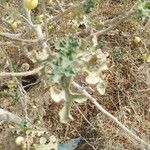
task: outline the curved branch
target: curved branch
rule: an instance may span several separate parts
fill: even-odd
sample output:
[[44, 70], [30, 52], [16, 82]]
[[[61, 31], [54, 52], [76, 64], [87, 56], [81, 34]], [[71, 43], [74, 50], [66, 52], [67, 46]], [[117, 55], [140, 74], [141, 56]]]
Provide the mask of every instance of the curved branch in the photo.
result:
[[91, 96], [86, 90], [79, 85], [77, 83], [73, 82], [73, 85], [77, 88], [80, 93], [88, 98], [97, 108], [111, 120], [117, 124], [125, 133], [134, 139], [138, 142], [143, 145], [147, 148], [150, 149], [150, 144], [149, 144], [143, 140], [135, 134], [124, 125], [119, 121], [117, 121], [119, 120], [107, 111], [98, 103], [96, 99]]
[[37, 68], [30, 71], [24, 72], [2, 72], [0, 73], [0, 77], [16, 77], [27, 76], [31, 75], [36, 74], [45, 67], [43, 66], [41, 66]]

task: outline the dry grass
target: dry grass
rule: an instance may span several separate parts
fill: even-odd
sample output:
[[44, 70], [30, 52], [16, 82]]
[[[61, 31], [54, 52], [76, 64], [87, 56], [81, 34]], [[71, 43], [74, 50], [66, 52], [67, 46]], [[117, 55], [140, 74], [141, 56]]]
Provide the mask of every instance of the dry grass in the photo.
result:
[[[108, 82], [106, 93], [103, 97], [96, 92], [89, 91], [93, 96], [98, 99], [99, 103], [120, 120], [124, 124], [133, 130], [139, 137], [148, 142], [150, 141], [150, 88], [149, 81], [150, 77], [147, 71], [150, 73], [149, 64], [143, 63], [145, 62], [136, 55], [141, 52], [140, 49], [144, 48], [144, 44], [138, 45], [133, 45], [132, 39], [134, 35], [140, 35], [143, 42], [148, 41], [150, 36], [150, 32], [143, 31], [144, 27], [135, 18], [131, 18], [117, 27], [118, 31], [114, 33], [101, 36], [100, 39], [105, 39], [100, 43], [100, 47], [103, 51], [107, 51], [110, 55], [110, 70], [107, 74], [106, 79]], [[104, 116], [89, 102], [77, 106], [82, 111], [82, 116], [77, 108], [73, 106], [72, 110], [74, 121], [67, 125], [64, 125], [59, 122], [58, 112], [63, 105], [55, 103], [50, 99], [48, 91], [48, 86], [45, 86], [42, 82], [29, 90], [28, 93], [31, 98], [30, 103], [31, 110], [29, 110], [29, 118], [35, 119], [37, 116], [41, 117], [43, 123], [38, 125], [47, 130], [50, 135], [54, 135], [59, 138], [61, 142], [68, 140], [66, 139], [74, 138], [79, 136], [83, 136], [83, 141], [77, 150], [90, 150], [94, 149], [103, 150], [143, 150], [144, 148], [138, 145], [133, 144], [132, 139], [128, 139], [121, 130], [117, 128], [115, 124], [110, 121]], [[117, 0], [108, 0], [106, 1], [101, 1], [96, 10], [97, 14], [90, 14], [102, 20], [109, 19], [129, 9], [133, 5], [133, 1], [129, 0], [125, 1]], [[19, 111], [20, 105], [11, 106], [12, 104], [8, 100], [1, 96], [0, 99], [1, 107], [16, 112], [21, 115], [23, 113]], [[76, 80], [85, 86], [85, 85], [83, 76], [79, 75]], [[122, 52], [120, 58], [115, 54], [118, 47]], [[36, 112], [32, 111], [32, 106], [35, 105], [41, 111]], [[0, 133], [5, 134], [3, 129], [1, 127]], [[12, 61], [16, 54], [11, 54]], [[90, 124], [83, 118], [85, 117], [92, 124]], [[62, 23], [62, 28], [68, 24]]]

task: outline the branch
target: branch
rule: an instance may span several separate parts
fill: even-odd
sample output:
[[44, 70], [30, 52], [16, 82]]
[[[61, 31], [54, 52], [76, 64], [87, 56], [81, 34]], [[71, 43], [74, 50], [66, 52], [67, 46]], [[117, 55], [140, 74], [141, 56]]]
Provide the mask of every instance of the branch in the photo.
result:
[[64, 13], [64, 10], [59, 1], [60, 0], [56, 0], [56, 2], [58, 5], [62, 13], [63, 11]]
[[43, 66], [41, 66], [37, 68], [30, 71], [24, 72], [2, 72], [0, 73], [0, 77], [16, 77], [27, 76], [31, 75], [36, 74], [45, 67]]
[[42, 0], [41, 2], [42, 4], [42, 12], [44, 16], [44, 22], [45, 28], [46, 40], [47, 42], [48, 36], [48, 31], [47, 24], [46, 11], [45, 1]]
[[86, 3], [86, 0], [78, 4], [75, 4], [71, 6], [67, 9], [60, 13], [56, 16], [55, 16], [52, 18], [48, 20], [48, 24], [55, 22], [58, 22], [60, 18], [61, 18], [68, 13], [77, 8], [80, 7]]
[[23, 119], [22, 119], [16, 115], [13, 114], [3, 109], [0, 109], [0, 121], [5, 121], [14, 123], [20, 125], [23, 121]]
[[0, 36], [5, 38], [9, 38], [8, 39], [20, 42], [29, 43], [35, 43], [39, 41], [37, 39], [33, 40], [29, 39], [30, 40], [24, 39], [20, 39], [20, 36], [19, 38], [17, 33], [17, 35], [8, 33], [4, 33], [0, 32]]
[[[44, 60], [48, 58], [49, 57], [49, 53], [50, 51], [47, 43], [47, 39], [45, 39], [45, 34], [43, 32], [42, 25], [38, 24], [34, 25], [31, 18], [31, 11], [26, 9], [27, 8], [25, 8], [27, 16], [28, 21], [31, 25], [32, 24], [33, 27], [37, 34], [37, 38], [40, 43], [41, 43], [42, 47], [42, 51], [38, 53], [36, 53], [36, 58], [40, 60]], [[47, 24], [46, 17], [44, 20], [46, 21], [45, 24], [46, 22], [45, 26], [46, 25], [45, 27], [47, 27]], [[45, 7], [44, 3], [45, 4], [43, 1], [42, 4], [44, 8], [42, 9], [46, 9], [45, 8], [44, 5]], [[46, 30], [46, 36], [48, 36], [47, 34], [48, 34], [47, 32], [47, 28]], [[31, 60], [34, 61], [36, 60]]]
[[89, 38], [94, 37], [94, 36], [98, 37], [103, 34], [105, 34], [114, 29], [115, 28], [124, 21], [128, 19], [130, 17], [136, 12], [135, 7], [136, 5], [132, 7], [129, 11], [122, 15], [120, 15], [115, 18], [111, 20], [106, 21], [105, 23], [104, 21], [104, 25], [107, 25], [109, 23], [113, 25], [111, 25], [107, 28], [96, 32], [90, 35]]
[[109, 117], [109, 119], [116, 123], [125, 133], [134, 139], [138, 142], [143, 145], [147, 148], [150, 149], [150, 144], [149, 144], [136, 135], [124, 125], [120, 122], [118, 121], [119, 120], [107, 111], [98, 103], [96, 99], [91, 96], [86, 90], [79, 85], [77, 83], [73, 82], [73, 85], [77, 88], [80, 93], [88, 98], [100, 111], [108, 117]]

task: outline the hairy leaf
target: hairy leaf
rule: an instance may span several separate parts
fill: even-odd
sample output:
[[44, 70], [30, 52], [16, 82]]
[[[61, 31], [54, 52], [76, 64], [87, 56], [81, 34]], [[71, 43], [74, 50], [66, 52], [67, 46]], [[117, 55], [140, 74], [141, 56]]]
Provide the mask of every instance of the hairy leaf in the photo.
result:
[[100, 80], [99, 74], [96, 72], [90, 72], [86, 78], [87, 79], [85, 79], [88, 84], [97, 84]]
[[64, 99], [65, 101], [65, 92], [63, 90], [59, 92], [57, 92], [59, 91], [53, 88], [55, 87], [51, 87], [50, 90], [50, 95], [52, 99], [56, 102], [59, 102]]
[[102, 95], [106, 94], [105, 93], [106, 87], [107, 86], [105, 82], [99, 82], [96, 87], [98, 92]]

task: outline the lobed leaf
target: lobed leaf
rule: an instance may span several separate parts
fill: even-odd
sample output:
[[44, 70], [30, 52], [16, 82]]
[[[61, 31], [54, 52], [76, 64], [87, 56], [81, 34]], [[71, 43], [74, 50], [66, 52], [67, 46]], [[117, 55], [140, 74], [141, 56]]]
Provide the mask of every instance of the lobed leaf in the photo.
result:
[[65, 101], [65, 92], [63, 90], [59, 92], [58, 93], [58, 89], [57, 91], [54, 87], [51, 87], [50, 90], [50, 95], [53, 100], [58, 103], [62, 100], [64, 99]]
[[89, 73], [85, 80], [86, 80], [87, 83], [93, 85], [94, 84], [98, 84], [96, 83], [100, 82], [100, 78], [98, 73], [96, 72], [89, 72]]
[[96, 87], [98, 92], [102, 95], [106, 94], [105, 93], [107, 84], [103, 81], [104, 82], [99, 82]]

